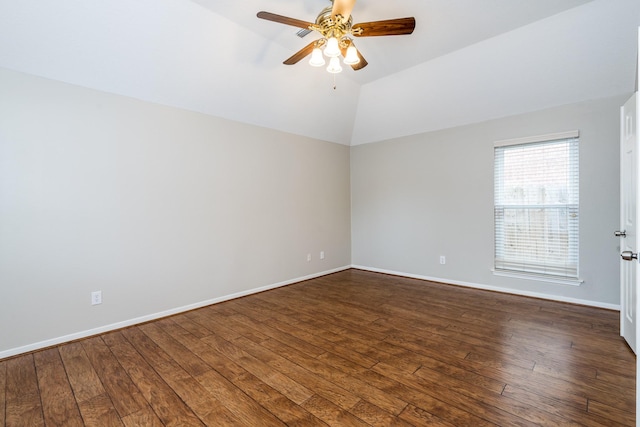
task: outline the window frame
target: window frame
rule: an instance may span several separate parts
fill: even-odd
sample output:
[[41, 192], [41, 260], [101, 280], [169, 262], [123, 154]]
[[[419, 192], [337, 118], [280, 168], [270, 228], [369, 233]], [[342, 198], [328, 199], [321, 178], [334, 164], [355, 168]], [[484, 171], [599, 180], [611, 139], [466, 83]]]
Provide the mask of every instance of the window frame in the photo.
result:
[[[556, 283], [578, 285], [583, 282], [579, 278], [579, 181], [579, 130], [498, 141], [494, 143], [494, 242], [493, 273], [500, 276], [520, 277]], [[570, 156], [567, 173], [575, 180], [571, 186], [575, 185], [573, 197], [569, 202], [562, 204], [544, 204], [540, 205], [528, 204], [521, 205], [509, 204], [504, 200], [498, 200], [499, 195], [504, 194], [504, 164], [499, 163], [504, 160], [504, 152], [512, 148], [516, 149], [529, 145], [556, 144], [563, 141], [576, 146], [568, 146]], [[568, 250], [563, 266], [557, 265], [532, 262], [532, 258], [523, 262], [505, 256], [505, 222], [499, 219], [500, 214], [504, 220], [505, 208], [519, 210], [523, 213], [537, 210], [545, 215], [552, 211], [569, 210], [563, 215], [567, 220], [567, 228]]]

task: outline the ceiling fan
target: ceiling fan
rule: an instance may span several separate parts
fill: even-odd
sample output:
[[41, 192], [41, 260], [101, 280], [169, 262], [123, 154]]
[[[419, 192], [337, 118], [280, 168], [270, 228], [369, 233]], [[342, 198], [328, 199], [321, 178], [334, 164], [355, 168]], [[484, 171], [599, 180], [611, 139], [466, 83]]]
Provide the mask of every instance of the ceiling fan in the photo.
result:
[[356, 48], [353, 42], [353, 37], [366, 37], [411, 34], [415, 27], [415, 17], [410, 17], [353, 24], [351, 12], [357, 0], [331, 0], [332, 5], [325, 8], [320, 12], [314, 23], [296, 19], [263, 11], [257, 13], [257, 17], [263, 19], [318, 32], [323, 37], [310, 43], [283, 62], [287, 65], [294, 65], [311, 53], [310, 65], [321, 66], [325, 65], [323, 54], [329, 58], [329, 65], [326, 70], [332, 73], [338, 73], [342, 70], [339, 59], [340, 54], [344, 57], [344, 63], [351, 66], [356, 71], [365, 67], [368, 63]]

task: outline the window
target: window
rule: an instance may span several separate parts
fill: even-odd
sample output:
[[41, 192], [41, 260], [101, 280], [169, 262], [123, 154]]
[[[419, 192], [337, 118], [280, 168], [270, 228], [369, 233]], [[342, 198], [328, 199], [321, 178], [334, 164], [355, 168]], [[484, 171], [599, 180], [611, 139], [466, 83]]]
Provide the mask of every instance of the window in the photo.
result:
[[559, 134], [497, 142], [494, 149], [495, 175], [494, 215], [495, 227], [495, 271], [532, 274], [565, 279], [578, 279], [579, 189], [579, 158], [578, 131]]

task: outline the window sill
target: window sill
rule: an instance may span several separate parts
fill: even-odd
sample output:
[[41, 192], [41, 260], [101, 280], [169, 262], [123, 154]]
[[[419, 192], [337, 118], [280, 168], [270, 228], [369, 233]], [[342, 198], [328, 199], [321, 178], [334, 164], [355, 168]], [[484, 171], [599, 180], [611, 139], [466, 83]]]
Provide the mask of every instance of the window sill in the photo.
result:
[[575, 279], [565, 278], [553, 276], [548, 276], [536, 274], [521, 273], [509, 271], [491, 269], [492, 273], [497, 276], [532, 280], [536, 281], [567, 285], [575, 286], [579, 286], [585, 281], [581, 279]]

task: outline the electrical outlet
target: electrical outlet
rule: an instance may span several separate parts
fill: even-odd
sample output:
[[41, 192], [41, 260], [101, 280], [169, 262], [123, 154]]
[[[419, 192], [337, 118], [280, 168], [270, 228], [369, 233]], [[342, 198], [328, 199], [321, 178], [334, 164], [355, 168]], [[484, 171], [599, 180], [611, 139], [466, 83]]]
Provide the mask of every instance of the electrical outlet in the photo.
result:
[[441, 255], [440, 258], [440, 264], [444, 265], [445, 263], [446, 265], [446, 257], [443, 255]]
[[100, 291], [95, 291], [91, 293], [91, 304], [93, 305], [97, 305], [102, 303], [102, 292]]
[[325, 257], [325, 255], [324, 251], [320, 251], [320, 258], [322, 261]]
[[312, 256], [311, 253], [308, 253], [307, 256], [307, 262], [310, 262], [312, 260]]

